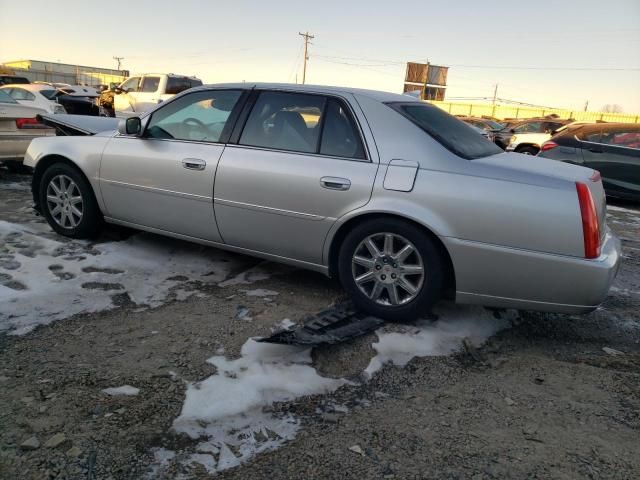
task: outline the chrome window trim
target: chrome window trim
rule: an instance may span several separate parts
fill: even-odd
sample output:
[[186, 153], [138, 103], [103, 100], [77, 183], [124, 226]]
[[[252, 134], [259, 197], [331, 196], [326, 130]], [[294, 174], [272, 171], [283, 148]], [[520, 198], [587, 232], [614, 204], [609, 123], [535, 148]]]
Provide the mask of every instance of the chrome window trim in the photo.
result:
[[338, 160], [346, 161], [350, 161], [360, 163], [370, 164], [375, 163], [370, 160], [366, 159], [360, 159], [345, 157], [333, 156], [325, 154], [315, 153], [308, 153], [290, 150], [285, 150], [275, 149], [267, 147], [261, 147], [248, 145], [238, 144], [230, 144], [226, 144], [226, 148], [238, 148], [255, 150], [266, 151], [277, 153], [297, 155], [318, 157], [323, 158], [328, 158]]
[[629, 150], [635, 152], [640, 152], [640, 149], [636, 148], [633, 148], [620, 145], [616, 145], [598, 142], [593, 142], [579, 139], [576, 135], [574, 135], [575, 139], [581, 143], [582, 143], [601, 146], [606, 147], [617, 148], [621, 148], [627, 150]]

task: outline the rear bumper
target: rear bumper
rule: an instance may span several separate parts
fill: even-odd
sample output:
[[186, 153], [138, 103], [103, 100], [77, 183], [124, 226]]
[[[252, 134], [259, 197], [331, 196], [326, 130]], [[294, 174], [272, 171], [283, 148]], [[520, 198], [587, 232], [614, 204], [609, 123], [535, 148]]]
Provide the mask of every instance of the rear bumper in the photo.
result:
[[460, 303], [478, 304], [487, 306], [567, 313], [587, 313], [598, 307], [606, 297], [619, 268], [620, 258], [620, 240], [611, 233], [607, 233], [599, 258], [593, 260], [528, 251], [449, 238], [442, 238], [451, 255], [456, 277], [456, 300]]
[[53, 135], [55, 134], [48, 134], [32, 135], [0, 135], [0, 160], [22, 160], [29, 145], [32, 140], [44, 136]]

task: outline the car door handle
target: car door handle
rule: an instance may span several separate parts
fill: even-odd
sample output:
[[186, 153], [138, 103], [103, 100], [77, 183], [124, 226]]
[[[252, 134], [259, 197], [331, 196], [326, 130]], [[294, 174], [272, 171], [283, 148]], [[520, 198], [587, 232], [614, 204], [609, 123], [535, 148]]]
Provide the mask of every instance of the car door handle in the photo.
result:
[[344, 178], [336, 177], [321, 177], [320, 182], [321, 186], [328, 189], [344, 191], [348, 190], [350, 188], [351, 184], [350, 180]]
[[591, 148], [588, 149], [588, 150], [593, 153], [603, 153], [603, 150], [599, 148], [595, 147]]
[[206, 166], [206, 161], [201, 159], [193, 158], [186, 158], [182, 160], [182, 164], [184, 168], [192, 170], [204, 170]]

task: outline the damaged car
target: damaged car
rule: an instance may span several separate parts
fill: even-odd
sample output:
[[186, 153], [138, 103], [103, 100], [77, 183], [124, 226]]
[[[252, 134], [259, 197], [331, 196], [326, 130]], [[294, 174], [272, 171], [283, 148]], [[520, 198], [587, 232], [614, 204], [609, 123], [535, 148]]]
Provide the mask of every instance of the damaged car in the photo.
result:
[[605, 299], [620, 262], [620, 242], [607, 227], [605, 197], [600, 176], [593, 169], [506, 152], [436, 106], [406, 96], [360, 89], [298, 85], [242, 83], [204, 86], [185, 91], [144, 114], [119, 121], [116, 131], [112, 119], [96, 118], [90, 128], [80, 117], [48, 115], [47, 122], [64, 122], [69, 133], [78, 128], [80, 136], [60, 136], [32, 141], [24, 162], [35, 169], [32, 187], [35, 204], [55, 232], [73, 238], [91, 238], [108, 222], [298, 266], [338, 278], [358, 309], [387, 320], [412, 320], [446, 295], [458, 302], [496, 307], [575, 313], [591, 312]]

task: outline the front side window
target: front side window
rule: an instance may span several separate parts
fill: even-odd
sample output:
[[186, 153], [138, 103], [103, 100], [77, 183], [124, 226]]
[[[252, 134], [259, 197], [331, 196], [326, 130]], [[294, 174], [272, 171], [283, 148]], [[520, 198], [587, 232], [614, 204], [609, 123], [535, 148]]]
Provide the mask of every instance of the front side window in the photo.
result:
[[143, 77], [142, 85], [140, 91], [143, 92], [156, 92], [158, 89], [160, 81], [160, 77], [155, 76]]
[[132, 77], [124, 82], [120, 87], [123, 91], [128, 92], [136, 91], [138, 90], [138, 86], [140, 79], [140, 77]]
[[387, 105], [416, 125], [444, 147], [460, 157], [470, 160], [485, 157], [504, 152], [501, 148], [478, 133], [471, 127], [439, 108], [424, 102], [392, 102]]
[[293, 151], [305, 153], [317, 153], [320, 134], [321, 117], [327, 99], [321, 96], [294, 93], [274, 92], [261, 92], [251, 112], [241, 135], [239, 143], [243, 145]]
[[598, 129], [594, 130], [588, 130], [581, 132], [577, 134], [578, 138], [583, 141], [595, 143], [599, 143], [601, 138], [601, 129]]
[[204, 91], [188, 94], [167, 104], [155, 112], [150, 119], [145, 136], [151, 138], [208, 142], [219, 142], [226, 127], [230, 128], [228, 120], [241, 95], [239, 90], [219, 90], [217, 91]]
[[640, 149], [640, 128], [635, 128], [631, 127], [621, 127], [613, 129], [605, 129], [602, 133], [601, 143], [613, 146], [615, 146], [636, 149]]

